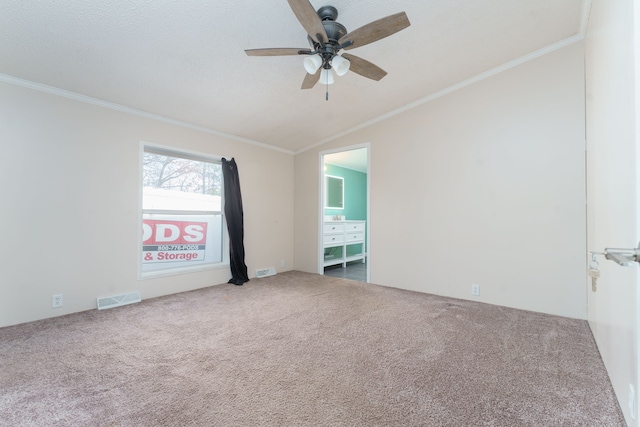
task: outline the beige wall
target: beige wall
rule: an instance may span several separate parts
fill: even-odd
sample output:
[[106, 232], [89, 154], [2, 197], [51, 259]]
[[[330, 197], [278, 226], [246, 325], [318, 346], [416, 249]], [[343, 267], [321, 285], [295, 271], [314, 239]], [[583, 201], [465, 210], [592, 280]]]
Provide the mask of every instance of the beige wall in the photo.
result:
[[[602, 252], [605, 247], [635, 248], [640, 238], [638, 223], [638, 126], [636, 109], [638, 72], [635, 65], [634, 40], [637, 25], [634, 21], [634, 3], [626, 0], [593, 0], [585, 43], [587, 107], [586, 111], [587, 155], [588, 247], [590, 251]], [[588, 283], [588, 318], [603, 359], [629, 426], [638, 426], [637, 415], [632, 417], [632, 408], [637, 413], [638, 373], [638, 269], [635, 265], [629, 268], [619, 266], [611, 261], [605, 261], [600, 257], [600, 276], [596, 293]], [[635, 398], [630, 397], [630, 385], [635, 389]]]
[[331, 148], [371, 142], [371, 193], [370, 242], [371, 282], [379, 284], [471, 300], [471, 284], [481, 284], [479, 301], [577, 318], [586, 318], [585, 266], [584, 93], [583, 44], [579, 42], [530, 61], [324, 145], [295, 156], [295, 269], [317, 272], [318, 230], [318, 152]]
[[[273, 266], [280, 271], [291, 269], [293, 262], [293, 155], [221, 138], [217, 136], [100, 107], [0, 82], [0, 180], [3, 189], [0, 228], [2, 239], [0, 246], [0, 327], [13, 324], [96, 308], [96, 297], [140, 289], [143, 299], [226, 282], [231, 276], [228, 268], [148, 280], [137, 280], [139, 216], [139, 145], [141, 140], [218, 156], [235, 157], [239, 167], [245, 214], [245, 244], [250, 275], [258, 268]], [[51, 309], [51, 295], [64, 294], [64, 307]], [[285, 259], [285, 269], [280, 268], [280, 259]]]

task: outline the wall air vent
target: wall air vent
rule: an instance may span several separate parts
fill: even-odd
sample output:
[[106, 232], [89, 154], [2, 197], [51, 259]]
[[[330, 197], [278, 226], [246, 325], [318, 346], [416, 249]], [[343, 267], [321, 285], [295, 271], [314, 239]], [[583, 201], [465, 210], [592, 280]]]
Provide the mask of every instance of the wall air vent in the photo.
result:
[[270, 267], [268, 268], [260, 269], [256, 270], [256, 278], [259, 278], [276, 275], [276, 271], [274, 267]]
[[105, 309], [136, 303], [141, 301], [141, 296], [139, 291], [135, 291], [129, 293], [111, 296], [105, 297], [101, 297], [97, 298], [97, 306], [99, 310]]

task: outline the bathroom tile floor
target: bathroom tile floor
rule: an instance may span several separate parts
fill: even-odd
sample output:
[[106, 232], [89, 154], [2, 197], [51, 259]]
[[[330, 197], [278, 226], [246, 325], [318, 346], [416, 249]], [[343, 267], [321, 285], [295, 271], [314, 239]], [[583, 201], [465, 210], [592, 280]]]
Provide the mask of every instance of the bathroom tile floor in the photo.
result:
[[346, 269], [339, 265], [325, 267], [324, 272], [325, 275], [359, 281], [366, 282], [366, 263], [362, 263], [361, 261], [355, 261], [347, 264]]

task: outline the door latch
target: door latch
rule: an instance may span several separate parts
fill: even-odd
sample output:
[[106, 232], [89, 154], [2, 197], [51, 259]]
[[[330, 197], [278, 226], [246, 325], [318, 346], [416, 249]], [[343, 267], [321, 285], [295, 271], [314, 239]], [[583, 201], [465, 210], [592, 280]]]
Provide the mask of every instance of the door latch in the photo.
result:
[[591, 278], [592, 289], [593, 293], [597, 291], [598, 280], [600, 276], [600, 271], [597, 257], [602, 254], [606, 259], [611, 260], [622, 266], [629, 267], [635, 262], [640, 262], [640, 242], [637, 248], [631, 249], [609, 248], [605, 248], [603, 252], [588, 252], [592, 259], [589, 263], [589, 268], [588, 273]]
[[631, 249], [609, 248], [604, 248], [604, 255], [606, 259], [611, 260], [622, 266], [626, 267], [630, 266], [635, 262], [640, 262], [640, 242], [637, 248]]

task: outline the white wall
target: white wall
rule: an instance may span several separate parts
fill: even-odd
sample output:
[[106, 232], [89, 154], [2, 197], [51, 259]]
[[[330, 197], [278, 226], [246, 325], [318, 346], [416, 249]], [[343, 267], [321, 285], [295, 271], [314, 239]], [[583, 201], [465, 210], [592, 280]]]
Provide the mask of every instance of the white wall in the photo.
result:
[[577, 318], [586, 318], [585, 269], [584, 94], [583, 44], [579, 42], [525, 63], [312, 150], [295, 156], [295, 269], [317, 272], [318, 210], [318, 152], [331, 148], [371, 142], [371, 210], [370, 225], [371, 281], [379, 284], [471, 300], [471, 284], [481, 284], [479, 301]]
[[[137, 280], [139, 213], [139, 144], [141, 140], [208, 154], [235, 158], [238, 164], [244, 204], [246, 261], [251, 276], [257, 268], [275, 266], [280, 272], [293, 266], [293, 155], [229, 140], [206, 133], [144, 118], [0, 82], [0, 181], [2, 185], [2, 207], [0, 211], [0, 296], [0, 327], [95, 308], [96, 297], [134, 290], [141, 290], [143, 299], [227, 282], [231, 275], [228, 268], [148, 280]], [[51, 295], [64, 294], [64, 307], [51, 309]], [[280, 268], [280, 259], [285, 259], [285, 269]]]
[[[586, 105], [587, 155], [588, 247], [590, 251], [602, 251], [606, 247], [634, 248], [640, 238], [638, 224], [638, 202], [637, 129], [636, 95], [637, 71], [634, 66], [634, 2], [626, 0], [593, 0], [585, 43], [586, 71]], [[597, 292], [592, 292], [588, 283], [588, 319], [629, 427], [638, 425], [637, 419], [633, 419], [629, 403], [629, 384], [638, 392], [638, 329], [637, 325], [638, 305], [638, 267], [623, 268], [610, 261], [601, 260]]]

